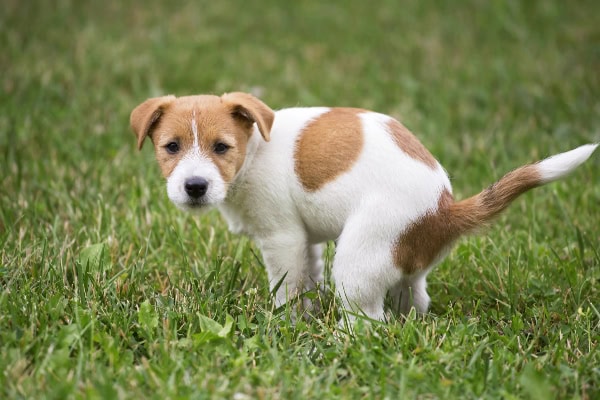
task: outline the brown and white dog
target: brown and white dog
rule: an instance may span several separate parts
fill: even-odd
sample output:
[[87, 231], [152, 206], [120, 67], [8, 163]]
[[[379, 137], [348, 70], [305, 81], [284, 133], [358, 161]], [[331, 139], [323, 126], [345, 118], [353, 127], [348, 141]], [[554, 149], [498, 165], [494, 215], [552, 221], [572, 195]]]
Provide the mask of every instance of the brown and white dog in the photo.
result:
[[338, 242], [332, 271], [338, 293], [346, 310], [361, 312], [374, 319], [384, 319], [384, 297], [390, 292], [396, 311], [407, 313], [413, 305], [419, 313], [427, 310], [430, 299], [426, 291], [426, 276], [445, 255], [460, 236], [476, 230], [501, 212], [518, 196], [528, 190], [562, 177], [585, 161], [598, 145], [590, 144], [514, 170], [477, 195], [462, 201], [455, 201], [447, 174], [440, 164], [402, 124], [387, 115], [354, 108], [289, 108], [275, 112], [254, 96], [243, 93], [231, 93], [221, 96], [203, 95], [183, 97], [166, 96], [148, 99], [132, 111], [130, 120], [140, 150], [147, 136], [153, 140], [157, 160], [167, 183], [168, 197], [183, 210], [195, 210], [217, 205], [233, 232], [248, 234], [261, 247], [272, 288], [280, 282], [275, 304], [282, 305], [290, 298], [321, 284], [323, 280], [322, 243], [330, 239]]

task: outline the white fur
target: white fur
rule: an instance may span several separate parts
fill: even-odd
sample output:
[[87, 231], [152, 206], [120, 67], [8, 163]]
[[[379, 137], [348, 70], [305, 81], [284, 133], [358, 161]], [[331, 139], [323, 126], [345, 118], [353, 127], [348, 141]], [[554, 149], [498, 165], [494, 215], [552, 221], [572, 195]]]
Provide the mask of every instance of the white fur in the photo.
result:
[[191, 126], [192, 132], [194, 136], [193, 141], [193, 149], [199, 152], [199, 135], [198, 131], [196, 117], [196, 113], [194, 109], [192, 112]]
[[554, 181], [568, 174], [588, 159], [598, 146], [598, 144], [586, 144], [570, 151], [558, 154], [541, 161], [536, 164], [537, 167], [542, 179], [542, 183], [546, 183]]

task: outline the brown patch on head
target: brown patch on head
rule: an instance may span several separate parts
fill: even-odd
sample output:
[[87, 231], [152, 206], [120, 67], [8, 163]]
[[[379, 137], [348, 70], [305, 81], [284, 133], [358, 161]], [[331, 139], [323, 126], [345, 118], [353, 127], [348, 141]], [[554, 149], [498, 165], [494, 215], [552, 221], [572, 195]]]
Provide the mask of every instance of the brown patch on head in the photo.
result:
[[[268, 140], [274, 116], [273, 111], [259, 100], [250, 95], [242, 93], [233, 93], [220, 97], [207, 95], [189, 96], [176, 98], [173, 96], [150, 99], [140, 105], [131, 113], [132, 128], [137, 135], [140, 146], [146, 136], [150, 136], [154, 144], [156, 157], [164, 177], [169, 176], [182, 158], [194, 151], [210, 158], [218, 168], [223, 179], [230, 183], [242, 166], [245, 159], [247, 143], [253, 132], [253, 123], [257, 123], [261, 135]], [[178, 148], [176, 152], [169, 151], [168, 145], [175, 142]], [[195, 144], [199, 147], [194, 150]]]
[[[179, 116], [173, 109], [169, 112], [162, 116], [151, 136], [154, 147], [156, 158], [162, 173], [165, 178], [169, 176], [182, 158], [192, 146], [193, 140], [189, 118]], [[179, 147], [179, 152], [172, 154], [168, 151], [167, 146], [171, 143], [176, 143]]]
[[258, 99], [250, 94], [240, 92], [226, 93], [221, 97], [222, 101], [229, 109], [231, 115], [249, 127], [256, 123], [259, 130], [265, 141], [270, 141], [270, 132], [274, 119], [274, 113], [271, 109]]
[[145, 138], [151, 134], [160, 118], [171, 103], [175, 100], [175, 96], [169, 95], [170, 96], [165, 96], [148, 99], [134, 109], [130, 116], [130, 126], [137, 138], [138, 149], [142, 148]]
[[412, 158], [422, 162], [432, 169], [437, 168], [437, 163], [435, 159], [431, 154], [420, 142], [406, 127], [396, 120], [393, 119], [388, 122], [388, 131], [397, 146], [405, 153]]
[[334, 108], [321, 115], [307, 125], [301, 132], [297, 141], [294, 155], [295, 161], [295, 172], [305, 190], [310, 191], [316, 191], [341, 174], [349, 170], [358, 158], [362, 149], [364, 140], [361, 121], [358, 115], [364, 111], [359, 109], [343, 108]]
[[453, 221], [449, 208], [453, 201], [452, 194], [445, 188], [438, 199], [438, 206], [436, 210], [428, 213], [412, 224], [398, 238], [392, 250], [395, 265], [407, 274], [411, 274], [427, 268], [437, 259], [444, 249], [448, 247], [460, 234]]

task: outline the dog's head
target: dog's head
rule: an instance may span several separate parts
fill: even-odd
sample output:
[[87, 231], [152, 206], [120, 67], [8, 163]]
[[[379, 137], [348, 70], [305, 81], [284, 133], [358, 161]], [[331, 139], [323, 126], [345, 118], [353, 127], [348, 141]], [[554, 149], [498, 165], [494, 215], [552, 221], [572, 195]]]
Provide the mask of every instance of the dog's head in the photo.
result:
[[229, 93], [220, 97], [207, 95], [181, 97], [167, 96], [148, 99], [133, 110], [130, 117], [130, 124], [137, 137], [138, 148], [141, 149], [146, 137], [150, 137], [154, 145], [156, 157], [163, 175], [167, 181], [167, 190], [170, 200], [180, 208], [188, 210], [219, 203], [226, 198], [228, 188], [244, 164], [247, 144], [254, 131], [254, 123], [265, 141], [269, 141], [269, 136], [274, 117], [273, 111], [254, 96], [244, 93]]

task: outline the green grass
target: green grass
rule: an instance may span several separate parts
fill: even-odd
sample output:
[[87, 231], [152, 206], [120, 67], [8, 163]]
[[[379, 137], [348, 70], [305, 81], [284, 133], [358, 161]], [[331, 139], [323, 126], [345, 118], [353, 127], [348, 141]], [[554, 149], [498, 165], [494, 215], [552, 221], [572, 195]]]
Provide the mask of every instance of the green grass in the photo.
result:
[[287, 310], [274, 310], [258, 250], [248, 239], [230, 234], [216, 212], [197, 217], [179, 212], [169, 203], [149, 145], [138, 154], [128, 124], [129, 111], [147, 97], [163, 94], [219, 93], [238, 90], [255, 91], [273, 108], [300, 105], [344, 105], [374, 109], [396, 116], [414, 131], [450, 172], [458, 199], [476, 193], [515, 166], [600, 139], [600, 33], [598, 1], [484, 1], [440, 2], [431, 0], [326, 2], [236, 1], [4, 1], [0, 16], [0, 327], [0, 398], [191, 398], [258, 399], [283, 398], [475, 398], [600, 398], [600, 154], [596, 155], [568, 179], [525, 195], [484, 235], [464, 239], [430, 277], [431, 314], [357, 330], [355, 337], [337, 335], [336, 302], [329, 300], [321, 318], [291, 326], [285, 320]]

